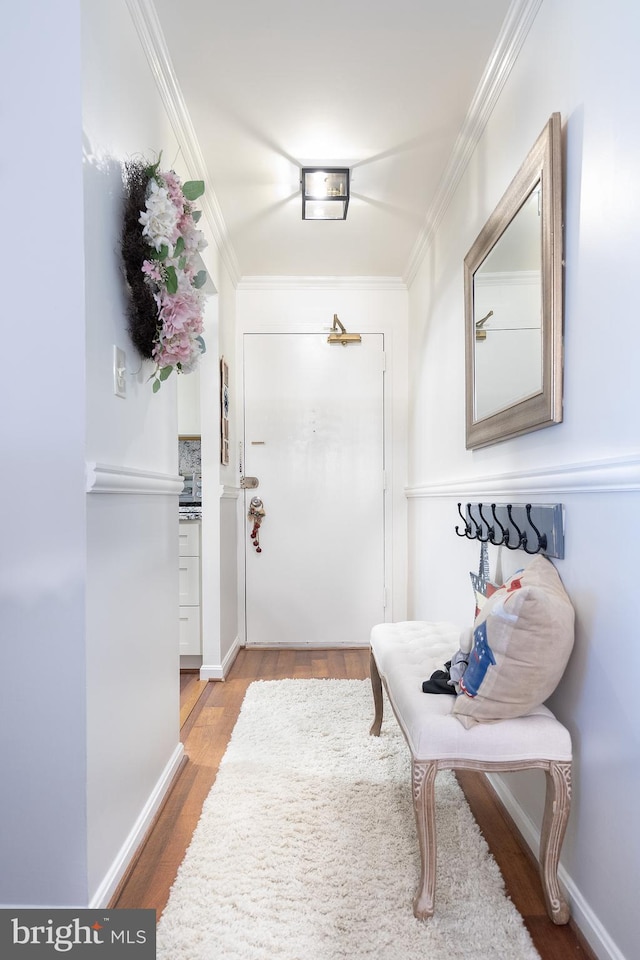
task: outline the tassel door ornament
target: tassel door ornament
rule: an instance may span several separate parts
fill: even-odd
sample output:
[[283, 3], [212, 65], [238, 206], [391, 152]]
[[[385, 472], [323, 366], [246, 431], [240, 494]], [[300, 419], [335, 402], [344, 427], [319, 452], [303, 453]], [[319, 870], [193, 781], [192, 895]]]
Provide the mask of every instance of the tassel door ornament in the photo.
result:
[[262, 521], [265, 515], [265, 511], [262, 500], [257, 497], [253, 497], [250, 502], [248, 517], [252, 524], [250, 536], [252, 543], [255, 548], [257, 553], [261, 553], [262, 549], [259, 543], [259, 532]]

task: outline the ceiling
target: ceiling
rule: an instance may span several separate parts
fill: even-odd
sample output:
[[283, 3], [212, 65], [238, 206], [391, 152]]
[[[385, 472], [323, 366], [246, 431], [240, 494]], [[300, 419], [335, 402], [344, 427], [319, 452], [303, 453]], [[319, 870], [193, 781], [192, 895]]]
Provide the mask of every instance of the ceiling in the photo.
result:
[[[463, 147], [480, 85], [485, 82], [511, 0], [326, 0], [317, 8], [292, 0], [153, 0], [164, 49], [165, 70], [171, 76], [194, 155], [205, 172], [207, 211], [215, 220], [218, 236], [235, 280], [247, 277], [408, 277], [448, 178]], [[300, 167], [315, 163], [348, 166], [352, 169], [351, 198], [347, 221], [301, 221]]]

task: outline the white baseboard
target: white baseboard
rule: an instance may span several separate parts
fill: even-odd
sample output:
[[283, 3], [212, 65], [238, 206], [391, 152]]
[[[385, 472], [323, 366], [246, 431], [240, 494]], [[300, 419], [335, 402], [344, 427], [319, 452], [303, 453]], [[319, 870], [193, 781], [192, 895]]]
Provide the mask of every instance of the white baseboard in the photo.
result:
[[[558, 872], [559, 879], [566, 893], [570, 905], [572, 920], [598, 958], [598, 960], [627, 960], [591, 908], [565, 868], [560, 864]], [[488, 780], [511, 817], [538, 862], [539, 859], [540, 831], [517, 802], [501, 777], [495, 774], [487, 774]]]
[[230, 669], [234, 661], [241, 646], [240, 638], [237, 635], [230, 649], [222, 661], [221, 665], [209, 664], [202, 664], [200, 671], [200, 680], [224, 680]]
[[199, 670], [202, 665], [202, 655], [180, 655], [180, 670]]
[[326, 642], [319, 641], [305, 642], [301, 641], [296, 643], [282, 642], [275, 641], [270, 643], [248, 643], [245, 645], [247, 649], [278, 650], [354, 650], [369, 649], [370, 645], [368, 642], [364, 643], [353, 643], [343, 644], [330, 641]]
[[99, 887], [92, 897], [88, 905], [91, 908], [106, 908], [145, 837], [181, 765], [184, 755], [184, 746], [180, 743], [175, 749], [173, 754], [156, 784], [134, 826]]

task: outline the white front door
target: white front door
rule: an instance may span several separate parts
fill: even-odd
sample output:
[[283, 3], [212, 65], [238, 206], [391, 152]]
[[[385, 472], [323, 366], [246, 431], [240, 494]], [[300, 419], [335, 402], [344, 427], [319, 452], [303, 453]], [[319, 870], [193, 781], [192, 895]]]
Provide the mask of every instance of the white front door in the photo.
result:
[[[259, 488], [245, 490], [246, 638], [249, 644], [276, 645], [350, 645], [367, 643], [372, 625], [384, 620], [384, 527], [383, 334], [364, 334], [360, 345], [329, 345], [325, 334], [276, 334], [244, 335], [244, 476], [258, 478]], [[262, 499], [264, 511], [257, 547], [250, 538], [254, 522], [247, 517], [252, 496]]]

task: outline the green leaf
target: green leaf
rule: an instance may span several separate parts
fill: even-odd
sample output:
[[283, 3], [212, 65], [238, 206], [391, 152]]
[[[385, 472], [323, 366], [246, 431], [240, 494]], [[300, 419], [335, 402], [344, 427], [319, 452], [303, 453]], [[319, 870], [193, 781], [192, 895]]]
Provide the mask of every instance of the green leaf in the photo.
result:
[[186, 266], [187, 261], [187, 257], [181, 257], [178, 263], [178, 266], [181, 271], [184, 271]]
[[161, 261], [167, 258], [169, 251], [167, 245], [162, 245], [160, 250], [152, 249], [149, 258], [157, 261]]
[[195, 223], [198, 223], [201, 217], [202, 213], [203, 212], [199, 210], [195, 210], [193, 211], [192, 212], [192, 217]]
[[204, 181], [188, 181], [183, 184], [182, 190], [183, 194], [187, 200], [194, 201], [203, 195], [205, 188]]
[[154, 393], [158, 392], [161, 386], [160, 380], [156, 379], [155, 379], [153, 383], [152, 389]]
[[160, 381], [163, 382], [168, 379], [171, 373], [173, 368], [170, 364], [160, 369], [158, 376]]
[[177, 292], [178, 286], [178, 280], [175, 268], [176, 267], [170, 266], [165, 269], [165, 285], [168, 293], [173, 294]]
[[184, 238], [181, 236], [179, 236], [174, 248], [174, 257], [178, 257], [184, 250], [185, 245]]
[[193, 285], [196, 289], [200, 289], [207, 281], [207, 274], [205, 270], [200, 270], [196, 275], [193, 280]]
[[146, 174], [151, 178], [155, 177], [156, 174], [160, 165], [161, 152], [155, 164], [147, 166], [146, 170]]
[[201, 336], [197, 335], [195, 339], [196, 339], [200, 346], [201, 352], [202, 354], [206, 353], [206, 345], [204, 340]]

